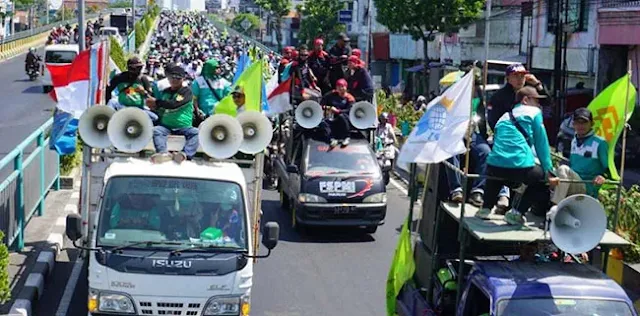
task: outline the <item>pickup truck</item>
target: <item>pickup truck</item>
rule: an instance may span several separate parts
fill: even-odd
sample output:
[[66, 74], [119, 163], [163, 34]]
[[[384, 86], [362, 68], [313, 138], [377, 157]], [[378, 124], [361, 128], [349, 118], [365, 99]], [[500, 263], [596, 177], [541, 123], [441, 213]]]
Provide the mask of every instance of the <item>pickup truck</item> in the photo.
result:
[[471, 270], [464, 282], [460, 304], [455, 308], [455, 298], [457, 285], [455, 276], [458, 269], [459, 261], [448, 261], [448, 267], [439, 270], [435, 282], [434, 301], [439, 302], [439, 306], [429, 306], [419, 291], [411, 285], [406, 285], [397, 302], [397, 308], [399, 316], [420, 315], [430, 316], [443, 315], [476, 316], [506, 316], [515, 315], [538, 316], [558, 315], [569, 316], [637, 316], [632, 303], [622, 288], [614, 281], [591, 265], [573, 263], [551, 262], [538, 263], [519, 261], [465, 261], [466, 269]]
[[386, 189], [380, 168], [370, 144], [366, 139], [353, 139], [348, 146], [330, 147], [327, 143], [304, 137], [294, 142], [292, 151], [275, 159], [274, 168], [279, 179], [278, 186], [282, 208], [292, 212], [292, 224], [294, 228], [301, 229], [306, 226], [364, 226], [367, 233], [375, 233], [378, 226], [384, 223], [387, 205]]

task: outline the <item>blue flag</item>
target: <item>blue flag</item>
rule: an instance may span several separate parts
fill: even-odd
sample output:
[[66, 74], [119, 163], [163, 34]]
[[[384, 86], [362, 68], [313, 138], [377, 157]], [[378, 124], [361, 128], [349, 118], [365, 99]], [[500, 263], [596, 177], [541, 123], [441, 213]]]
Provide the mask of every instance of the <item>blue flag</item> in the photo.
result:
[[280, 82], [283, 82], [289, 79], [290, 75], [291, 68], [292, 64], [292, 62], [287, 64], [281, 74], [280, 78]]
[[238, 59], [236, 72], [235, 72], [233, 80], [233, 84], [235, 84], [244, 70], [250, 66], [251, 62], [250, 58], [249, 57], [246, 53], [243, 53]]
[[261, 95], [262, 103], [262, 111], [267, 112], [269, 111], [269, 107], [267, 98], [266, 85], [263, 78], [262, 83], [262, 97]]
[[78, 119], [75, 119], [72, 114], [56, 109], [54, 113], [54, 120], [51, 131], [50, 143], [49, 146], [51, 150], [56, 150], [57, 153], [61, 155], [66, 155], [74, 153], [76, 149], [76, 143], [78, 123]]

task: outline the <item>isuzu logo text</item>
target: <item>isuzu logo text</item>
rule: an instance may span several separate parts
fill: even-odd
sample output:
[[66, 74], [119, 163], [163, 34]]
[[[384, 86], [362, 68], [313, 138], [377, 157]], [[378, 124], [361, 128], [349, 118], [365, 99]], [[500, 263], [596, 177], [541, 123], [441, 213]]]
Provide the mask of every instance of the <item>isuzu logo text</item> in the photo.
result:
[[155, 268], [170, 268], [187, 269], [191, 268], [192, 264], [191, 261], [173, 260], [153, 260], [151, 265]]

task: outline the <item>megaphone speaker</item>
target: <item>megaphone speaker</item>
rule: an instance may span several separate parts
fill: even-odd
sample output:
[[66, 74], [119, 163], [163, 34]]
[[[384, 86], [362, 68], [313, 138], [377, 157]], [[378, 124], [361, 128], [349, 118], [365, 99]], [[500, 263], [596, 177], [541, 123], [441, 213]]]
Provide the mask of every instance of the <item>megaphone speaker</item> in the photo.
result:
[[351, 123], [355, 128], [360, 129], [366, 129], [374, 127], [375, 122], [377, 117], [377, 110], [374, 105], [368, 102], [364, 101], [359, 101], [354, 104], [351, 109], [349, 113], [349, 119]]
[[111, 142], [108, 135], [107, 130], [109, 121], [116, 111], [111, 107], [103, 105], [97, 105], [91, 107], [85, 111], [80, 118], [78, 125], [78, 131], [84, 143], [95, 148], [106, 148], [111, 146]]
[[199, 143], [204, 152], [211, 157], [218, 159], [225, 159], [231, 157], [237, 153], [243, 141], [243, 130], [238, 120], [226, 114], [216, 114], [206, 119], [199, 127]]
[[323, 117], [323, 113], [322, 108], [319, 103], [311, 100], [307, 100], [300, 103], [297, 107], [295, 111], [295, 117], [297, 124], [306, 129], [311, 129], [317, 127], [321, 122]]
[[243, 133], [243, 140], [240, 146], [239, 150], [244, 153], [249, 154], [254, 154], [263, 151], [271, 141], [273, 134], [271, 122], [266, 116], [259, 112], [251, 111], [240, 113], [236, 118], [242, 127]]
[[107, 129], [108, 136], [113, 146], [120, 151], [130, 153], [135, 153], [140, 151], [145, 148], [152, 139], [153, 135], [153, 124], [147, 113], [138, 108], [132, 107], [128, 107], [117, 111], [112, 117], [109, 122]]
[[564, 199], [547, 214], [547, 217], [550, 222], [549, 229], [552, 241], [561, 250], [567, 253], [576, 254], [587, 252], [591, 250], [597, 246], [604, 235], [607, 221], [604, 209], [598, 200], [590, 196], [582, 194], [570, 196]]

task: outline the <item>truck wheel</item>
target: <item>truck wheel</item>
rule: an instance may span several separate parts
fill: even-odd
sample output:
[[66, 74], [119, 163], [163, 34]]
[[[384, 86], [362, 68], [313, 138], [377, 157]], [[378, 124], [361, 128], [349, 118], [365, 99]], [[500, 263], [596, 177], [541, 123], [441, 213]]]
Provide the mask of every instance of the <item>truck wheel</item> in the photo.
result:
[[280, 194], [280, 202], [281, 208], [285, 210], [289, 209], [290, 205], [290, 201], [288, 196], [287, 195], [284, 191], [284, 189], [280, 186], [279, 190]]
[[368, 226], [365, 228], [365, 232], [368, 234], [374, 234], [377, 230], [378, 226], [376, 225], [374, 226]]

